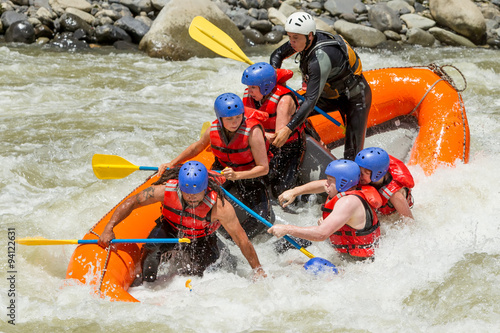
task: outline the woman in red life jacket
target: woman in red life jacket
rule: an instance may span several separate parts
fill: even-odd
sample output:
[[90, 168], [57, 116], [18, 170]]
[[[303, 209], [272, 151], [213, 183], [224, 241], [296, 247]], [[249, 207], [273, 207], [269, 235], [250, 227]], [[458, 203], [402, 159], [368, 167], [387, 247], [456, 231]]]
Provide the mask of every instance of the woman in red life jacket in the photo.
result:
[[277, 145], [274, 141], [277, 132], [290, 122], [298, 107], [298, 102], [293, 92], [285, 87], [286, 82], [294, 75], [291, 70], [280, 69], [276, 70], [269, 63], [261, 62], [250, 66], [243, 72], [242, 83], [248, 86], [244, 94], [243, 102], [245, 106], [265, 112], [269, 115], [267, 120], [261, 121], [264, 128], [266, 137], [271, 144], [270, 150], [273, 154], [270, 164], [268, 179], [272, 193], [275, 198], [284, 191], [295, 186], [298, 180], [299, 170], [303, 160], [306, 146], [304, 126], [300, 126], [291, 133], [284, 144]]
[[[222, 170], [222, 173], [227, 180], [223, 186], [229, 191], [234, 186], [241, 201], [261, 216], [272, 223], [273, 216], [267, 188], [264, 179], [269, 170], [269, 161], [272, 156], [268, 150], [269, 146], [266, 142], [263, 128], [260, 122], [255, 116], [261, 116], [261, 112], [244, 107], [242, 100], [236, 94], [226, 93], [217, 97], [214, 107], [217, 118], [211, 125], [210, 130], [205, 132], [198, 141], [192, 144], [179, 155], [169, 163], [162, 164], [159, 169], [160, 174], [165, 170], [196, 156], [210, 145], [216, 160], [210, 169], [215, 170]], [[260, 234], [265, 234], [267, 227], [253, 217], [249, 217], [240, 223], [250, 239]], [[228, 239], [228, 235], [222, 227], [218, 232]]]
[[318, 222], [318, 226], [301, 227], [290, 225], [275, 225], [267, 231], [278, 237], [289, 235], [313, 241], [322, 241], [329, 238], [332, 245], [338, 252], [349, 255], [349, 257], [362, 260], [373, 257], [375, 248], [380, 232], [378, 220], [375, 209], [380, 207], [382, 200], [376, 189], [370, 186], [357, 187], [360, 176], [359, 166], [351, 160], [342, 159], [331, 162], [326, 169], [327, 180], [314, 181], [286, 191], [279, 197], [280, 203], [285, 206], [293, 202], [297, 195], [326, 192], [328, 196], [326, 203], [322, 206], [323, 216]]
[[413, 198], [410, 190], [414, 187], [414, 181], [410, 172], [404, 163], [396, 158], [390, 155], [382, 148], [371, 147], [362, 150], [356, 155], [355, 162], [360, 166], [361, 172], [360, 183], [374, 186], [379, 192], [383, 201], [382, 206], [376, 211], [383, 215], [389, 215], [396, 211], [404, 218], [414, 219], [410, 209], [413, 207]]
[[240, 224], [236, 216], [233, 206], [225, 199], [218, 182], [213, 175], [209, 175], [204, 165], [196, 161], [190, 161], [179, 167], [173, 168], [163, 174], [160, 179], [148, 188], [124, 201], [115, 211], [99, 238], [99, 245], [107, 247], [110, 241], [115, 238], [113, 228], [138, 208], [159, 202], [163, 203], [162, 214], [157, 221], [157, 225], [151, 232], [148, 238], [190, 238], [192, 243], [166, 244], [159, 244], [149, 243], [144, 246], [142, 277], [134, 282], [134, 286], [143, 281], [152, 282], [156, 280], [158, 267], [162, 253], [173, 250], [183, 254], [184, 268], [179, 273], [191, 275], [200, 275], [220, 257], [222, 244], [214, 233], [221, 225], [225, 228], [240, 249], [254, 271], [254, 278], [266, 276], [260, 264], [254, 248]]

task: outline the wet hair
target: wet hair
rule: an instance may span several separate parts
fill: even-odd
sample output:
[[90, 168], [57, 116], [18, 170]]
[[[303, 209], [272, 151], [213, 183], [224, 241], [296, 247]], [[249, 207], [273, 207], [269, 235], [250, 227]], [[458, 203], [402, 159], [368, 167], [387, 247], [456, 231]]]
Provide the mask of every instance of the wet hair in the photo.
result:
[[[169, 180], [174, 179], [178, 179], [180, 167], [182, 166], [180, 165], [173, 168], [166, 170], [162, 175], [159, 180], [153, 183], [152, 185], [165, 185]], [[221, 184], [217, 176], [209, 172], [208, 175], [208, 188], [209, 188], [217, 193], [218, 198], [226, 199], [226, 197], [220, 186]], [[223, 205], [225, 200], [221, 200]]]

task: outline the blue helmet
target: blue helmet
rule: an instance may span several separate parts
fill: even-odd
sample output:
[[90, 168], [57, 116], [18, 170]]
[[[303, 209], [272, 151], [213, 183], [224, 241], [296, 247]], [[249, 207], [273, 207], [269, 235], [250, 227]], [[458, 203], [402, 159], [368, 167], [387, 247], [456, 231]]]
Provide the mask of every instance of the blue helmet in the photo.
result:
[[362, 150], [356, 155], [355, 161], [359, 166], [369, 170], [372, 172], [371, 177], [371, 181], [375, 182], [381, 179], [387, 172], [389, 168], [390, 160], [388, 153], [384, 149], [375, 147], [370, 147]]
[[181, 166], [179, 173], [178, 180], [180, 189], [184, 192], [188, 194], [195, 194], [199, 193], [203, 191], [207, 188], [208, 184], [208, 172], [205, 166], [201, 163], [197, 161], [188, 161]]
[[336, 182], [336, 188], [338, 192], [342, 192], [358, 184], [360, 177], [360, 169], [358, 165], [353, 161], [345, 159], [333, 160], [335, 161], [330, 162], [325, 171], [326, 174], [330, 176], [335, 178]]
[[244, 113], [244, 106], [242, 101], [240, 97], [235, 94], [231, 93], [224, 93], [217, 97], [214, 104], [214, 107], [217, 118], [227, 117], [231, 117], [239, 115]]
[[241, 82], [246, 85], [259, 86], [261, 94], [265, 96], [271, 92], [276, 85], [277, 81], [277, 74], [275, 69], [270, 64], [263, 62], [259, 62], [248, 67], [243, 73]]

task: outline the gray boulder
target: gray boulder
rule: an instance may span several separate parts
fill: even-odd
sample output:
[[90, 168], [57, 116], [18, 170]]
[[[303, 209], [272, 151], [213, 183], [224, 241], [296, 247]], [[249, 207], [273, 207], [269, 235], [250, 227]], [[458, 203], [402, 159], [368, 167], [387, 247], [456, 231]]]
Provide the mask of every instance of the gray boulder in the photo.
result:
[[466, 38], [464, 37], [438, 27], [434, 27], [429, 30], [429, 34], [430, 33], [440, 42], [446, 45], [455, 46], [476, 47], [476, 45]]
[[374, 6], [369, 9], [368, 14], [369, 20], [373, 27], [381, 31], [391, 30], [397, 32], [401, 32], [402, 28], [401, 20], [397, 12], [384, 3], [382, 3]]
[[364, 4], [359, 0], [329, 0], [324, 3], [324, 8], [333, 16], [339, 16], [343, 14], [354, 14], [354, 8], [360, 8], [360, 6]]
[[35, 41], [35, 31], [33, 26], [26, 20], [24, 21], [17, 21], [11, 24], [6, 31], [5, 36], [5, 42], [23, 43], [30, 44]]
[[485, 20], [479, 8], [470, 0], [431, 0], [429, 3], [429, 7], [432, 15], [438, 24], [451, 29], [457, 33], [467, 38], [474, 43], [480, 45], [484, 44], [486, 41], [486, 27]]
[[14, 23], [20, 21], [26, 21], [29, 19], [26, 15], [12, 11], [6, 11], [2, 13], [1, 17], [1, 21], [4, 29], [8, 29], [9, 26]]
[[436, 22], [432, 20], [422, 16], [415, 14], [406, 14], [401, 16], [401, 18], [406, 24], [408, 28], [419, 28], [425, 30], [427, 30], [436, 25]]
[[387, 40], [386, 36], [380, 31], [376, 29], [357, 24], [355, 24], [342, 20], [337, 20], [332, 28], [336, 31], [346, 39], [352, 46], [365, 47], [375, 47], [380, 44]]
[[425, 47], [429, 47], [433, 46], [436, 40], [434, 36], [430, 33], [419, 28], [410, 28], [407, 32], [407, 43], [409, 44], [425, 46]]
[[211, 22], [231, 37], [240, 47], [244, 45], [244, 41], [243, 36], [235, 25], [214, 3], [209, 0], [171, 0], [169, 4], [162, 9], [147, 34], [144, 36], [139, 45], [139, 49], [145, 51], [149, 56], [175, 60], [186, 60], [194, 56], [201, 57], [214, 57], [216, 54], [190, 37], [188, 30], [190, 24], [195, 16], [202, 16]]
[[130, 16], [124, 16], [115, 22], [114, 25], [122, 29], [128, 33], [132, 38], [133, 43], [139, 43], [149, 30], [150, 28], [144, 23], [137, 19]]

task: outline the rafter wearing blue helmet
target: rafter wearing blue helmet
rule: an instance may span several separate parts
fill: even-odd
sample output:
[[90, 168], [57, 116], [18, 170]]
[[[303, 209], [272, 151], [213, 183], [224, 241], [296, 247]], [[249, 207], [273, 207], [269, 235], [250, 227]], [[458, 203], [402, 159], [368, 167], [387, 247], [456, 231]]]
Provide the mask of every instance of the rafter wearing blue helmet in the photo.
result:
[[201, 163], [197, 161], [189, 161], [182, 165], [179, 171], [179, 186], [182, 191], [189, 194], [197, 194], [207, 189], [208, 183], [208, 172], [205, 166]]
[[260, 93], [265, 96], [269, 94], [273, 89], [276, 85], [277, 81], [277, 77], [276, 70], [269, 64], [264, 62], [260, 62], [249, 66], [243, 73], [241, 82], [246, 85], [251, 86], [258, 86], [260, 89]]
[[408, 218], [413, 219], [413, 215], [410, 209], [413, 207], [413, 202], [412, 189], [414, 186], [414, 180], [407, 166], [400, 160], [388, 154], [384, 149], [376, 147], [372, 147], [364, 149], [357, 154], [355, 161], [361, 168], [361, 184], [369, 184], [375, 187], [379, 192], [383, 200], [383, 205], [376, 211], [380, 214], [385, 215], [389, 215], [397, 211], [403, 218]]
[[[135, 210], [148, 205], [161, 204], [161, 216], [155, 221], [156, 225], [149, 234], [148, 239], [163, 238], [187, 238], [191, 239], [191, 244], [161, 243], [148, 242], [141, 250], [142, 269], [137, 276], [134, 285], [140, 284], [144, 281], [151, 282], [156, 280], [161, 257], [166, 253], [173, 250], [180, 254], [177, 258], [182, 259], [176, 262], [175, 274], [194, 275], [202, 276], [205, 270], [216, 262], [225, 261], [221, 255], [226, 247], [217, 237], [216, 232], [221, 226], [229, 230], [230, 236], [239, 247], [254, 271], [254, 277], [264, 277], [265, 273], [262, 269], [254, 248], [240, 224], [236, 216], [233, 206], [225, 199], [218, 182], [213, 175], [209, 175], [205, 166], [197, 161], [189, 161], [180, 166], [173, 167], [163, 173], [157, 181], [147, 188], [136, 194], [125, 199], [124, 204], [118, 206], [99, 237], [99, 245], [103, 247], [109, 246], [110, 241], [115, 238], [114, 227], [121, 222]], [[226, 261], [224, 265], [232, 264]]]
[[336, 190], [339, 192], [343, 192], [355, 186], [359, 183], [360, 175], [360, 169], [358, 165], [353, 161], [344, 159], [338, 159], [340, 160], [335, 160], [329, 163], [325, 171], [325, 174], [332, 177], [336, 179]]
[[223, 93], [217, 97], [214, 104], [214, 108], [217, 118], [227, 117], [231, 117], [239, 115], [244, 113], [244, 106], [242, 101], [240, 97], [233, 93]]
[[369, 147], [371, 148], [366, 148], [361, 151], [356, 155], [355, 161], [359, 166], [371, 171], [371, 181], [376, 182], [382, 178], [387, 172], [389, 168], [390, 160], [388, 153], [384, 149], [375, 147]]
[[275, 133], [285, 126], [291, 120], [299, 105], [294, 93], [284, 83], [293, 76], [293, 71], [284, 69], [275, 70], [269, 63], [259, 62], [246, 68], [242, 76], [242, 83], [248, 86], [244, 93], [243, 102], [245, 106], [259, 111], [269, 116], [261, 121], [267, 139], [271, 144], [270, 149], [274, 156], [270, 163], [270, 169], [267, 179], [274, 197], [297, 184], [301, 165], [303, 161], [306, 147], [305, 135], [303, 126], [299, 127], [281, 140], [275, 140]]
[[318, 193], [326, 190], [328, 197], [321, 209], [322, 217], [317, 226], [302, 227], [287, 225], [275, 225], [267, 231], [279, 237], [286, 234], [313, 241], [322, 241], [329, 238], [334, 249], [341, 254], [356, 260], [363, 260], [373, 257], [378, 237], [381, 235], [377, 216], [375, 210], [380, 207], [382, 200], [377, 190], [371, 186], [357, 186], [360, 178], [360, 168], [354, 161], [343, 159], [332, 161], [327, 167], [325, 172], [327, 176], [326, 180], [313, 181], [285, 192], [280, 199], [281, 204], [284, 200], [288, 204], [294, 200], [296, 196], [305, 194]]

